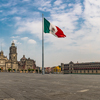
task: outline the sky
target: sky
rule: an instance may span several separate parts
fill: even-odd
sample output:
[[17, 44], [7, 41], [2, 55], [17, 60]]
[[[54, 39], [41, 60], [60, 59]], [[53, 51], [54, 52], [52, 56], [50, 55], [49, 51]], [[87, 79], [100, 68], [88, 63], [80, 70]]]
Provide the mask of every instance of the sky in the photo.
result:
[[9, 48], [11, 45], [12, 41], [14, 41], [17, 48], [17, 54], [18, 52], [17, 60], [19, 61], [22, 57], [24, 54], [26, 58], [30, 58], [35, 60], [36, 61], [36, 65], [40, 67], [42, 66], [42, 12], [44, 15], [44, 17], [54, 25], [55, 25], [62, 29], [64, 33], [66, 36], [66, 38], [58, 38], [54, 36], [51, 34], [45, 34], [44, 32], [44, 66], [47, 67], [51, 67], [59, 65], [62, 63], [70, 63], [68, 62], [72, 61], [75, 63], [80, 62], [78, 63], [85, 62], [100, 62], [100, 0], [0, 0], [0, 45], [2, 45], [2, 49], [4, 53], [4, 54], [8, 59], [9, 57]]

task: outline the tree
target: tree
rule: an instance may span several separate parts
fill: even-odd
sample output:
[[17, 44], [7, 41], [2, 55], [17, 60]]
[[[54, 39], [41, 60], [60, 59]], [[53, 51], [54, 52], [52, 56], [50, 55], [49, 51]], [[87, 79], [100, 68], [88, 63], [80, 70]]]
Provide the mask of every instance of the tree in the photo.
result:
[[28, 69], [29, 73], [31, 70], [32, 69]]
[[37, 74], [38, 73], [38, 69], [36, 69]]
[[34, 69], [31, 70], [34, 71]]
[[61, 68], [61, 66], [58, 67]]
[[9, 71], [11, 71], [10, 67], [8, 70]]

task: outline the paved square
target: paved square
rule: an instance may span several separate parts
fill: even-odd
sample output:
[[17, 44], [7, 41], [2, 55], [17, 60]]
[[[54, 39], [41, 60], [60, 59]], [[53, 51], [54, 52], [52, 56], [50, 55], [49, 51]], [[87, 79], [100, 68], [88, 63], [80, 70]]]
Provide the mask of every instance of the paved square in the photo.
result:
[[45, 74], [45, 75], [29, 73], [12, 73], [0, 72], [0, 100], [100, 100], [100, 75], [93, 75], [75, 74]]

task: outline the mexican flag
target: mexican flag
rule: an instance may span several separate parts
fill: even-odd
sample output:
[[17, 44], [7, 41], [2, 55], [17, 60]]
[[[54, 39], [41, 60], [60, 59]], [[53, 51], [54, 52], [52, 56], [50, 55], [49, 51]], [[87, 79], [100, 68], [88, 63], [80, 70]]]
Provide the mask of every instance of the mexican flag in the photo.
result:
[[44, 18], [44, 33], [50, 33], [59, 38], [63, 38], [67, 36], [66, 35], [65, 36], [63, 32], [59, 27], [55, 26], [49, 22], [49, 21]]

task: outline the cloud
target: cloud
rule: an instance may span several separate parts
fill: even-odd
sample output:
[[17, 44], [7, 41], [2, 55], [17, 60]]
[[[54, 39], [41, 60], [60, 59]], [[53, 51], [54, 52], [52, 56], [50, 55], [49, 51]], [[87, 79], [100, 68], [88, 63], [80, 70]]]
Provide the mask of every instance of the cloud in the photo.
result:
[[34, 19], [32, 20], [34, 21], [28, 21], [30, 20], [26, 21], [21, 21], [16, 24], [16, 28], [17, 26], [18, 28], [16, 32], [16, 34], [21, 34], [25, 32], [29, 32], [30, 34], [34, 34], [41, 39], [42, 35], [42, 20], [40, 21], [37, 19], [38, 20]]
[[31, 0], [22, 0], [25, 2], [29, 2]]
[[49, 0], [41, 0], [37, 2], [37, 0], [36, 1], [34, 4], [34, 5], [39, 7], [37, 8], [42, 11], [50, 11], [50, 10], [52, 6], [51, 5], [51, 1]]
[[14, 17], [14, 18], [16, 21], [20, 21], [21, 19], [21, 17]]
[[14, 43], [16, 44], [20, 44], [22, 43], [18, 42], [18, 40], [13, 39]]
[[34, 4], [35, 6], [46, 7], [51, 7], [51, 1], [49, 0], [38, 0], [40, 1], [35, 0]]
[[4, 7], [2, 8], [8, 8], [16, 5], [17, 4], [17, 0], [10, 0], [8, 1], [4, 3], [3, 4], [1, 0], [0, 8]]
[[4, 11], [2, 10], [0, 10], [0, 13]]
[[[1, 6], [1, 10], [0, 11], [3, 11], [1, 17], [4, 17], [4, 16], [8, 18], [10, 17], [11, 19], [13, 19], [13, 17], [20, 17], [21, 18], [22, 16], [27, 15], [28, 16], [28, 14], [31, 15], [29, 14], [31, 12], [28, 10], [28, 7], [27, 8], [28, 4], [26, 5], [26, 3], [25, 2], [26, 2], [26, 0], [25, 0], [25, 2], [24, 2], [21, 0], [22, 1], [14, 0], [13, 2], [12, 0], [9, 0], [8, 3], [5, 3], [5, 4], [2, 3], [2, 4], [0, 5]], [[9, 15], [13, 15], [13, 16], [9, 16]], [[27, 2], [29, 2], [28, 0]], [[19, 5], [19, 4], [21, 4]], [[20, 6], [21, 5], [21, 6]], [[7, 9], [6, 9], [7, 8]]]
[[10, 38], [19, 38], [21, 36], [13, 36]]
[[36, 42], [35, 40], [31, 39], [30, 40], [29, 38], [28, 43], [33, 44], [37, 43]]
[[7, 2], [9, 3], [1, 4], [0, 7], [7, 7], [11, 6], [11, 2]]
[[13, 8], [12, 10], [7, 13], [11, 15], [17, 13], [18, 9], [17, 11], [17, 8]]
[[24, 38], [21, 38], [21, 40], [28, 40], [30, 38], [26, 37], [22, 37]]
[[70, 7], [73, 7], [75, 5], [71, 3], [67, 5]]
[[5, 42], [3, 38], [0, 38], [0, 48], [1, 46], [4, 47], [6, 46]]
[[8, 19], [9, 18], [1, 18], [0, 21], [4, 21]]
[[27, 43], [31, 44], [35, 44], [37, 42], [35, 40], [31, 39], [28, 37], [24, 37], [20, 39], [28, 42]]
[[63, 0], [56, 0], [54, 3], [54, 5], [58, 6], [61, 5], [62, 1]]

